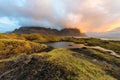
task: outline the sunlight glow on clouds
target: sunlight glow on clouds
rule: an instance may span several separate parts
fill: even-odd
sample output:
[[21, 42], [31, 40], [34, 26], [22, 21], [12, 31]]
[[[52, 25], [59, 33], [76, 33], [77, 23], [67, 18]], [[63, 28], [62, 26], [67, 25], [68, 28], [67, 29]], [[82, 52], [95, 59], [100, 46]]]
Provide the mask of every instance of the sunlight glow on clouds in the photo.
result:
[[89, 0], [0, 0], [0, 32], [3, 32], [12, 30], [21, 26], [40, 26], [53, 28], [60, 29], [65, 27], [69, 27], [78, 28], [84, 32], [104, 32], [109, 31], [120, 26], [119, 21], [120, 23], [120, 0], [91, 0], [93, 1]]

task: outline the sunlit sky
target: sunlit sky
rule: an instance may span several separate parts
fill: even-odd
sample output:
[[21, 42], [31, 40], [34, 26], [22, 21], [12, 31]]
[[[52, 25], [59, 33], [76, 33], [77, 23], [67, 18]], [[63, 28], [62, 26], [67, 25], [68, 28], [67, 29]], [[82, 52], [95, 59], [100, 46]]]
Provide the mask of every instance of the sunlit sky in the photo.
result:
[[12, 31], [13, 30], [22, 26], [38, 26], [54, 28], [59, 29], [67, 27], [74, 28], [79, 28], [81, 31], [86, 32], [103, 32], [110, 31], [112, 30], [120, 27], [120, 0], [0, 0], [0, 32]]

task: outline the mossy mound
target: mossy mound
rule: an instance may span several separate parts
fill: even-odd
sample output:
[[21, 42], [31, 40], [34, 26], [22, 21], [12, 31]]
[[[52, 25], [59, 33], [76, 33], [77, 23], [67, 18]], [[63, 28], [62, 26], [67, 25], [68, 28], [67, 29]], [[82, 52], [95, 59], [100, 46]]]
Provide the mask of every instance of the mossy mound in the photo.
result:
[[53, 63], [47, 60], [47, 57], [49, 56], [43, 56], [45, 57], [39, 56], [31, 56], [25, 55], [21, 55], [17, 57], [18, 58], [12, 61], [8, 62], [4, 68], [5, 70], [3, 74], [1, 74], [0, 79], [1, 80], [69, 80], [67, 76], [71, 75], [74, 73], [67, 70], [67, 69], [59, 65]]
[[56, 49], [52, 51], [47, 53], [48, 52], [35, 54], [29, 55], [21, 55], [17, 57], [17, 58], [7, 62], [3, 69], [3, 71], [0, 77], [0, 80], [22, 80], [20, 79], [25, 80], [116, 80], [116, 79], [109, 75], [105, 73], [105, 72], [101, 67], [94, 64], [84, 59], [75, 57], [73, 54], [79, 54], [74, 52], [73, 52], [67, 49]]
[[47, 48], [47, 46], [43, 44], [39, 44], [32, 42], [22, 40], [8, 39], [0, 39], [0, 59], [3, 59], [8, 58], [12, 56], [13, 57], [15, 55], [22, 53], [27, 53], [28, 54], [42, 51]]
[[67, 69], [68, 70], [72, 72], [74, 72], [75, 75], [70, 75], [70, 78], [73, 80], [109, 80], [107, 79], [111, 80], [115, 80], [115, 79], [105, 73], [104, 69], [103, 71], [101, 67], [94, 64], [90, 62], [86, 59], [82, 58], [78, 58], [74, 56], [74, 54], [78, 54], [80, 53], [76, 53], [71, 51], [67, 49], [56, 49], [48, 53], [48, 54], [52, 56], [47, 60], [49, 60], [53, 62], [62, 66], [66, 67]]

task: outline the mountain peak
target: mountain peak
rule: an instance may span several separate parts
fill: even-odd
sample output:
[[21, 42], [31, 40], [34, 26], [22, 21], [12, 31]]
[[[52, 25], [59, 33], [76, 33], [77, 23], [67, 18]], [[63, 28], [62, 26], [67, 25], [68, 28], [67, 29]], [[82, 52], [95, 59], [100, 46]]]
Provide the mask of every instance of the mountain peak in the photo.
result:
[[74, 28], [65, 28], [61, 30], [54, 29], [41, 27], [31, 26], [27, 27], [20, 27], [19, 29], [15, 29], [12, 33], [17, 33], [22, 34], [20, 33], [28, 34], [33, 33], [37, 33], [45, 35], [52, 35], [65, 36], [85, 36], [85, 34], [84, 33], [80, 33], [82, 32], [78, 29]]

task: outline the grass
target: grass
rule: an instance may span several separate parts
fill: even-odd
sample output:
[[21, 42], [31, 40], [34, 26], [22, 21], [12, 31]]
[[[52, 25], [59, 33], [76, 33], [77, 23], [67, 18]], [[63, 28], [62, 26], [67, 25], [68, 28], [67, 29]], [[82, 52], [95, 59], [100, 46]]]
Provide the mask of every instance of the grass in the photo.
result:
[[80, 38], [82, 39], [71, 38], [67, 41], [71, 41], [72, 42], [84, 44], [88, 46], [98, 46], [108, 49], [112, 50], [119, 54], [120, 54], [120, 41], [115, 41], [103, 40], [92, 38], [84, 39]]
[[[7, 65], [4, 65], [4, 69], [3, 67], [0, 68], [4, 70], [0, 71], [3, 73], [1, 77], [0, 78], [2, 80], [4, 80], [8, 78], [11, 79], [25, 79], [23, 80], [32, 79], [37, 79], [44, 80], [48, 79], [53, 80], [116, 80], [116, 79], [109, 75], [99, 66], [83, 58], [79, 58], [74, 56], [73, 54], [80, 54], [67, 49], [63, 49], [61, 48], [59, 49], [55, 49], [49, 52], [40, 53], [28, 55], [24, 55], [26, 54], [16, 57], [18, 58], [15, 58], [11, 61], [9, 62], [8, 60], [8, 63], [6, 62]], [[25, 77], [23, 76], [26, 75]]]
[[70, 75], [69, 79], [70, 78], [72, 80], [77, 80], [75, 79], [80, 80], [113, 80], [115, 79], [111, 77], [104, 72], [99, 66], [95, 65], [92, 63], [84, 59], [77, 58], [72, 55], [74, 52], [71, 51], [66, 49], [56, 49], [52, 51], [47, 54], [51, 55], [51, 57], [47, 59], [59, 65], [63, 66], [67, 68], [67, 70], [71, 71], [75, 73], [74, 75]]
[[106, 61], [112, 64], [118, 65], [120, 68], [120, 58], [118, 58], [114, 56], [110, 55], [110, 53], [98, 51], [99, 50], [89, 49], [90, 52], [91, 50], [91, 54], [97, 56], [105, 61]]
[[119, 73], [120, 69], [120, 58], [118, 58], [114, 56], [110, 55], [110, 53], [98, 50], [94, 49], [89, 49], [85, 48], [87, 49], [70, 49], [73, 51], [78, 53], [73, 55], [78, 58], [83, 58], [88, 61], [92, 62], [92, 63], [97, 65], [101, 67], [106, 73], [114, 77], [119, 80], [120, 79], [119, 75], [120, 77], [120, 71]]
[[[38, 34], [0, 34], [0, 75], [7, 72], [8, 74], [1, 78], [0, 79], [1, 80], [6, 80], [6, 78], [15, 79], [19, 79], [23, 78], [26, 80], [30, 79], [29, 78], [33, 79], [37, 79], [41, 78], [41, 80], [51, 79], [52, 80], [116, 80], [118, 79], [119, 80], [120, 72], [119, 74], [120, 68], [120, 59], [114, 56], [110, 55], [110, 53], [94, 49], [70, 49], [72, 50], [60, 48], [61, 49], [55, 49], [49, 52], [42, 52], [49, 47], [40, 43], [48, 42], [65, 41], [69, 41], [77, 43], [81, 43], [86, 45], [89, 46], [100, 46], [114, 51], [118, 53], [120, 53], [120, 42], [118, 41], [108, 41], [91, 38], [89, 39], [83, 39], [67, 38], [59, 36], [46, 36]], [[23, 76], [26, 75], [26, 77], [24, 78]], [[19, 55], [23, 54], [23, 56], [21, 56]], [[14, 70], [12, 71], [9, 70]]]
[[42, 44], [40, 44], [28, 41], [21, 40], [9, 39], [0, 39], [0, 59], [9, 58], [9, 57], [23, 53], [28, 54], [42, 51], [47, 48], [48, 48], [46, 45]]
[[66, 38], [61, 36], [52, 36], [54, 35], [50, 36], [52, 35], [46, 36], [39, 34], [36, 33], [32, 34], [17, 34], [11, 33], [13, 34], [0, 34], [0, 39], [11, 39], [24, 40], [35, 42], [40, 43], [49, 42], [53, 42], [66, 40]]
[[0, 71], [2, 74], [0, 76], [0, 80], [68, 80], [66, 76], [68, 76], [68, 75], [73, 73], [68, 71], [63, 67], [58, 65], [57, 65], [51, 62], [46, 59], [48, 57], [44, 56], [39, 56], [31, 55], [33, 56], [24, 55], [20, 55], [15, 59], [12, 60], [14, 61], [9, 61], [5, 64], [7, 65], [2, 64], [0, 64], [4, 66], [2, 67], [1, 65], [0, 69], [3, 69]]

